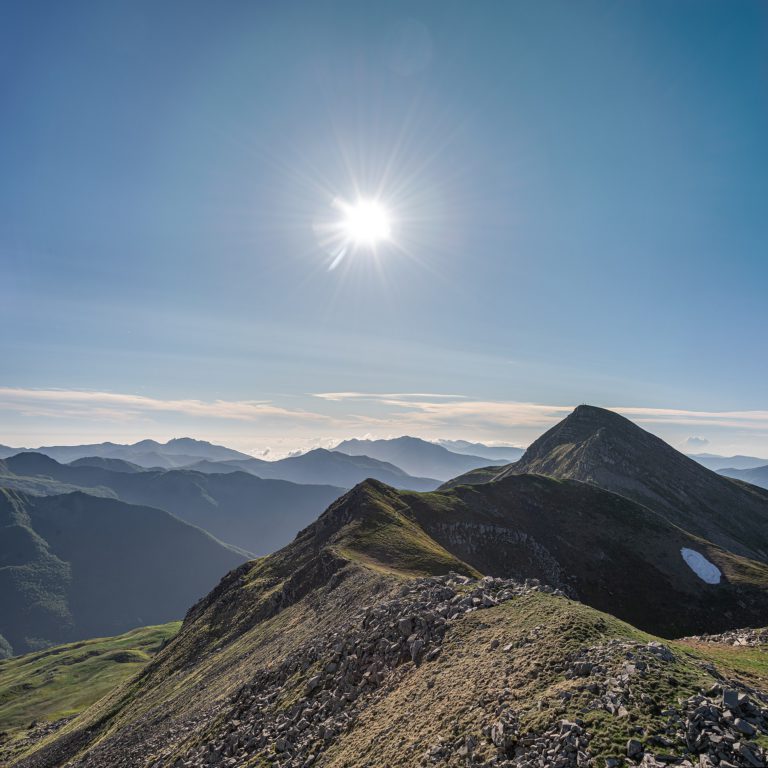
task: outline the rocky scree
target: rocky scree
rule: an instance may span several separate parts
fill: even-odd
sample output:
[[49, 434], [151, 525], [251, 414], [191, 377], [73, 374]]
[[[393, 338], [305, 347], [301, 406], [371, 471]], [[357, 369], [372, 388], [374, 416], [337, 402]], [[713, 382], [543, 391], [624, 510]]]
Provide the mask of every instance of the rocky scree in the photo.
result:
[[[768, 733], [768, 712], [765, 694], [742, 684], [723, 680], [712, 665], [700, 661], [701, 677], [716, 683], [707, 690], [671, 705], [667, 694], [662, 703], [652, 694], [659, 681], [676, 674], [678, 658], [664, 643], [612, 639], [562, 655], [553, 670], [564, 683], [558, 702], [538, 701], [541, 716], [534, 725], [507, 688], [491, 701], [482, 701], [483, 725], [471, 730], [457, 721], [452, 731], [406, 755], [406, 765], [483, 766], [487, 768], [560, 768], [679, 765], [683, 768], [738, 767], [765, 768], [765, 754], [759, 739]], [[447, 576], [415, 580], [403, 585], [399, 596], [365, 608], [345, 626], [305, 644], [276, 667], [259, 670], [212, 719], [183, 726], [173, 746], [156, 744], [150, 768], [204, 768], [208, 766], [297, 768], [324, 764], [327, 752], [357, 726], [364, 709], [390, 694], [418, 665], [437, 662], [448, 627], [468, 614], [488, 609], [533, 592], [563, 593], [532, 580], [522, 582], [487, 577], [477, 580], [452, 573]], [[505, 655], [517, 649], [534, 654], [544, 627], [535, 627], [509, 644], [493, 640], [492, 652]], [[600, 718], [622, 724], [622, 732], [632, 736], [617, 749], [606, 746]], [[80, 765], [103, 765], [104, 754], [93, 764], [86, 755]], [[637, 719], [640, 712], [651, 712], [650, 720]]]
[[[486, 577], [479, 580], [453, 573], [446, 576], [415, 580], [402, 587], [400, 596], [365, 609], [347, 626], [300, 649], [275, 669], [261, 671], [234, 695], [230, 711], [220, 717], [203, 736], [190, 735], [194, 746], [188, 746], [184, 754], [161, 754], [151, 768], [258, 765], [257, 758], [282, 768], [294, 768], [313, 765], [340, 735], [354, 727], [356, 718], [371, 700], [415, 666], [437, 659], [448, 624], [469, 612], [490, 608], [529, 592], [542, 591], [561, 596], [559, 591], [533, 580], [524, 582]], [[502, 749], [508, 744], [503, 725], [494, 731]]]

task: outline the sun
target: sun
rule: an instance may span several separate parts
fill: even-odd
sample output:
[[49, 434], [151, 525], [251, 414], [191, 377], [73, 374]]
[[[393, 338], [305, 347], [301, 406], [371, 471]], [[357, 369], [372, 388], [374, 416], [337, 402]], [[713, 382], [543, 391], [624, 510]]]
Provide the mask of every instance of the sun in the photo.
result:
[[359, 246], [373, 247], [382, 241], [390, 240], [391, 234], [391, 221], [389, 213], [383, 205], [376, 200], [370, 199], [360, 199], [354, 204], [344, 203], [340, 205], [343, 216], [339, 226], [345, 238], [349, 243]]

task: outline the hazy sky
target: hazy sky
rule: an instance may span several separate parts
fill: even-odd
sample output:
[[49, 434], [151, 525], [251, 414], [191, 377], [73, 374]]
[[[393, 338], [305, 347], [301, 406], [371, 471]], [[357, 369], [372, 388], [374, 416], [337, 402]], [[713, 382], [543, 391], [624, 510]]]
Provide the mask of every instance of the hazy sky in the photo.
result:
[[[5, 0], [0, 12], [0, 444], [28, 444], [192, 435], [250, 450], [308, 445], [340, 436], [414, 434], [525, 443], [581, 401], [619, 408], [677, 446], [768, 456], [768, 7], [762, 0], [603, 2], [258, 2]], [[392, 212], [392, 243], [348, 254], [334, 270], [318, 229], [336, 215], [333, 198], [351, 199], [376, 195]]]

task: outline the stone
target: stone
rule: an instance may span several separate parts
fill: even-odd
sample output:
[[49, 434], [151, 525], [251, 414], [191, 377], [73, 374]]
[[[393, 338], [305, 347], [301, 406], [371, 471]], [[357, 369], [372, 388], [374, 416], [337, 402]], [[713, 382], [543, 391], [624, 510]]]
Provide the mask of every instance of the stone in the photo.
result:
[[638, 759], [642, 756], [644, 749], [642, 744], [639, 740], [635, 739], [629, 739], [626, 746], [626, 752], [627, 756], [631, 759]]
[[736, 729], [741, 733], [748, 736], [754, 736], [756, 732], [756, 728], [747, 721], [742, 718], [736, 717], [733, 724]]
[[736, 742], [734, 745], [734, 752], [740, 756], [747, 764], [753, 768], [764, 768], [765, 764], [763, 758], [759, 755], [755, 746], [744, 742]]
[[738, 692], [731, 689], [723, 689], [722, 694], [722, 704], [724, 708], [733, 711], [739, 709]]

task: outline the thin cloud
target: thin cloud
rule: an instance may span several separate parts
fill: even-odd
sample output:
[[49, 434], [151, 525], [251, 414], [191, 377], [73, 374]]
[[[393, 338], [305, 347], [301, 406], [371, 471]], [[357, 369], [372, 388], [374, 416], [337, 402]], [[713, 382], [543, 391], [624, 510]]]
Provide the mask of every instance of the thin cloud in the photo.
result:
[[326, 393], [312, 393], [312, 396], [323, 400], [337, 402], [348, 400], [364, 400], [377, 402], [394, 401], [399, 401], [405, 398], [416, 398], [421, 399], [425, 398], [442, 399], [462, 399], [467, 396], [462, 395], [430, 393], [373, 393], [351, 392], [328, 392]]
[[50, 416], [109, 417], [122, 419], [157, 413], [176, 413], [189, 416], [246, 421], [255, 421], [264, 417], [279, 417], [304, 420], [326, 420], [321, 414], [284, 408], [273, 404], [269, 401], [253, 400], [232, 401], [222, 400], [205, 401], [196, 399], [164, 399], [131, 394], [93, 391], [52, 389], [31, 389], [0, 387], [0, 409], [16, 411], [27, 415]]
[[[374, 402], [393, 411], [380, 415], [361, 415], [352, 417], [364, 424], [382, 426], [399, 422], [398, 416], [408, 415], [407, 423], [427, 426], [479, 426], [534, 427], [551, 425], [573, 410], [574, 405], [552, 405], [514, 401], [493, 401], [471, 400], [465, 396], [394, 393], [319, 393], [314, 396], [329, 400], [352, 400]], [[761, 430], [768, 427], [768, 411], [761, 410], [745, 411], [699, 411], [679, 409], [624, 406], [610, 409], [642, 424], [706, 426]]]

